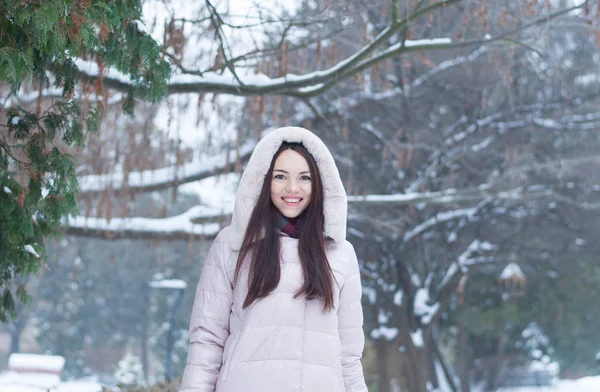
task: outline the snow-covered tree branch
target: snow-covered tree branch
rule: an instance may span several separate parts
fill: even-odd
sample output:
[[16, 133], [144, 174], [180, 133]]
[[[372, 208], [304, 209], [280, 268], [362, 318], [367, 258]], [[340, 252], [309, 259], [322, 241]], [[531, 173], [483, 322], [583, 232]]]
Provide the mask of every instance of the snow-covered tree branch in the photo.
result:
[[[275, 79], [263, 74], [241, 76], [236, 70], [235, 64], [228, 60], [227, 70], [221, 73], [188, 71], [190, 73], [173, 76], [168, 85], [168, 94], [212, 93], [245, 96], [278, 95], [305, 98], [321, 95], [342, 80], [366, 70], [387, 59], [409, 53], [477, 46], [503, 41], [531, 27], [546, 23], [553, 19], [586, 7], [589, 0], [568, 8], [548, 14], [522, 25], [515, 29], [493, 36], [488, 36], [476, 39], [467, 39], [455, 42], [447, 38], [412, 40], [405, 39], [400, 42], [389, 44], [397, 33], [411, 27], [415, 23], [434, 11], [462, 2], [462, 0], [444, 0], [416, 9], [400, 20], [395, 20], [369, 43], [353, 54], [330, 68], [301, 75], [288, 74]], [[116, 75], [101, 76], [97, 67], [92, 62], [86, 66], [81, 62], [79, 74], [81, 80], [92, 83], [100, 79], [105, 86], [116, 91], [127, 92], [133, 87], [126, 78]]]

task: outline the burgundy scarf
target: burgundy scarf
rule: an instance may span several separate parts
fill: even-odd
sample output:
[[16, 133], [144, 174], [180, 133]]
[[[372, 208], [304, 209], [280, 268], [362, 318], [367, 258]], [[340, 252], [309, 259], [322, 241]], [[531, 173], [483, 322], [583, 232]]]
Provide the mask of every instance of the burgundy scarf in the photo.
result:
[[279, 227], [280, 231], [288, 235], [293, 238], [299, 238], [300, 232], [298, 228], [296, 219], [287, 218], [281, 214], [279, 214]]

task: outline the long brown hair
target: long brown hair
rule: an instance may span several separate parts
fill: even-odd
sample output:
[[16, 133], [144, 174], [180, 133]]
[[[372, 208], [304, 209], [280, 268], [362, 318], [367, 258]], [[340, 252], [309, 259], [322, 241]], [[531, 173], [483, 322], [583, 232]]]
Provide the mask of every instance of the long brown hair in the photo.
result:
[[307, 207], [297, 219], [297, 224], [300, 232], [298, 251], [304, 277], [304, 283], [295, 296], [305, 295], [307, 299], [322, 299], [324, 303], [324, 310], [333, 309], [333, 274], [325, 253], [324, 220], [323, 206], [324, 196], [322, 179], [315, 159], [302, 144], [284, 142], [273, 157], [270, 167], [264, 179], [260, 195], [251, 215], [237, 260], [234, 283], [238, 278], [244, 261], [249, 254], [251, 255], [248, 280], [248, 293], [243, 304], [244, 309], [257, 300], [268, 295], [277, 287], [280, 279], [280, 234], [278, 223], [280, 213], [271, 201], [270, 192], [275, 160], [283, 151], [290, 149], [300, 153], [307, 161], [311, 177], [311, 199]]

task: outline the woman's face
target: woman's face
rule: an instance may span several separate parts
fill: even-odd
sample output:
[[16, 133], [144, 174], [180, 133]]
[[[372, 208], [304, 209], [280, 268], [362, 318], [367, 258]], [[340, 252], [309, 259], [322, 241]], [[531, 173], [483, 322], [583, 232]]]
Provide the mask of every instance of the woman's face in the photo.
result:
[[280, 212], [287, 218], [294, 218], [300, 215], [310, 203], [312, 190], [311, 175], [308, 164], [304, 157], [299, 153], [290, 149], [286, 149], [277, 158], [274, 165], [273, 176], [271, 180], [271, 201]]

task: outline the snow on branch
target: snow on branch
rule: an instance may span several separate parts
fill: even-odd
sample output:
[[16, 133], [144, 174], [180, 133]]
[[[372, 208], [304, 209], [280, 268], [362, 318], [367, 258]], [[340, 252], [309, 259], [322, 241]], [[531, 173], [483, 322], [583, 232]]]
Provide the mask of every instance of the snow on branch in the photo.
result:
[[[363, 62], [358, 60], [366, 52], [370, 52], [373, 47], [368, 45], [354, 54], [328, 69], [321, 71], [316, 71], [302, 75], [288, 74], [282, 77], [272, 78], [264, 74], [243, 74], [239, 71], [234, 75], [230, 70], [226, 70], [219, 74], [214, 72], [206, 72], [201, 75], [191, 74], [179, 74], [172, 77], [168, 86], [168, 95], [208, 92], [218, 94], [226, 94], [240, 96], [253, 96], [269, 94], [274, 94], [290, 96], [307, 97], [318, 95], [338, 81], [359, 72], [388, 57], [395, 56], [407, 51], [426, 50], [436, 48], [452, 47], [451, 40], [445, 39], [417, 40], [415, 44], [401, 47], [393, 47]], [[124, 93], [130, 90], [131, 82], [123, 75], [117, 75], [112, 71], [105, 76], [101, 76], [104, 86]], [[81, 80], [94, 81], [101, 77], [92, 63], [85, 63], [79, 60], [80, 69], [79, 76]]]
[[[473, 264], [475, 259], [472, 257], [474, 253], [479, 253], [491, 251], [497, 249], [497, 246], [486, 241], [482, 241], [478, 239], [474, 239], [471, 243], [461, 255], [459, 255], [456, 261], [450, 265], [444, 277], [438, 286], [437, 292], [442, 292], [448, 285], [450, 281], [454, 278], [459, 270], [463, 273], [466, 273], [469, 265]], [[480, 262], [482, 260], [476, 259]]]
[[[225, 222], [229, 221], [232, 212], [233, 202], [223, 200], [222, 205], [214, 207], [197, 206], [180, 215], [167, 218], [157, 219], [136, 217], [111, 219], [76, 217], [70, 221], [68, 226], [64, 225], [68, 235], [103, 237], [111, 239], [122, 238], [187, 239], [191, 236], [201, 235], [207, 238], [214, 238], [220, 227], [216, 224], [205, 224], [206, 220]], [[548, 197], [584, 208], [600, 208], [600, 205], [581, 203], [558, 194], [550, 188], [538, 185], [533, 185], [525, 188], [521, 187], [506, 191], [480, 191], [471, 194], [472, 190], [450, 190], [439, 192], [427, 192], [410, 194], [350, 196], [348, 201], [352, 203], [401, 204], [407, 204], [419, 202], [433, 204], [454, 204], [458, 202], [469, 202], [480, 201], [475, 207], [441, 212], [423, 222], [404, 234], [402, 242], [403, 246], [428, 229], [438, 224], [461, 218], [469, 218], [488, 201], [501, 199], [506, 200], [527, 200], [540, 199]]]
[[410, 84], [406, 87], [414, 88], [419, 86], [435, 75], [448, 69], [471, 62], [478, 58], [481, 55], [488, 52], [488, 48], [485, 44], [475, 50], [467, 56], [460, 56], [453, 59], [444, 61], [416, 79]]
[[79, 177], [78, 179], [81, 192], [99, 192], [110, 188], [116, 193], [124, 189], [130, 192], [143, 192], [167, 189], [176, 184], [183, 184], [193, 182], [225, 172], [229, 168], [239, 159], [244, 160], [248, 158], [257, 143], [253, 141], [248, 141], [239, 148], [239, 156], [235, 153], [229, 151], [204, 159], [195, 159], [191, 162], [185, 164], [138, 172], [129, 172], [125, 181], [125, 174], [121, 172], [97, 175], [90, 175]]
[[[181, 94], [207, 92], [219, 94], [228, 94], [240, 96], [251, 96], [269, 94], [275, 94], [306, 97], [316, 95], [339, 80], [352, 75], [370, 66], [372, 61], [377, 62], [389, 56], [398, 54], [404, 51], [425, 49], [429, 46], [436, 46], [440, 45], [440, 40], [432, 40], [404, 41], [401, 48], [391, 47], [382, 55], [374, 56], [367, 60], [379, 47], [388, 43], [395, 33], [411, 25], [417, 19], [437, 9], [447, 6], [461, 0], [443, 0], [420, 9], [400, 20], [395, 20], [375, 38], [356, 52], [328, 69], [301, 75], [288, 74], [278, 78], [271, 78], [263, 74], [250, 74], [242, 75], [231, 63], [229, 69], [220, 74], [212, 72], [182, 74], [173, 76], [168, 86], [168, 94]], [[102, 74], [95, 63], [78, 60], [79, 75], [80, 79], [93, 82], [101, 77], [104, 86], [123, 92], [128, 92], [131, 87], [131, 81], [125, 76], [110, 68]], [[443, 43], [448, 45], [449, 39], [444, 38]], [[388, 53], [389, 49], [393, 49], [393, 53]]]
[[541, 185], [531, 185], [526, 188], [520, 187], [508, 190], [503, 190], [493, 189], [490, 184], [483, 184], [475, 188], [469, 188], [460, 190], [454, 189], [448, 189], [443, 191], [431, 192], [415, 192], [403, 194], [381, 195], [374, 194], [360, 196], [356, 195], [347, 197], [349, 203], [390, 204], [400, 205], [416, 203], [439, 204], [451, 204], [455, 203], [480, 201], [489, 198], [508, 200], [519, 200], [549, 197], [555, 194], [553, 190]]
[[[329, 107], [332, 108], [326, 113], [337, 113], [340, 111], [346, 111], [350, 108], [358, 107], [363, 104], [365, 100], [374, 101], [381, 101], [405, 94], [405, 91], [410, 91], [420, 86], [432, 77], [442, 72], [457, 66], [462, 65], [474, 60], [484, 53], [488, 52], [488, 47], [484, 45], [466, 56], [460, 56], [443, 62], [437, 65], [422, 76], [416, 79], [403, 87], [398, 86], [379, 92], [363, 91], [352, 93], [343, 97], [343, 104], [339, 104], [339, 100], [330, 103]], [[360, 125], [366, 128], [367, 132], [372, 132], [375, 137], [379, 137], [375, 128], [366, 121]], [[430, 150], [433, 147], [427, 146]]]
[[440, 307], [440, 303], [436, 301], [431, 301], [429, 294], [426, 288], [419, 288], [416, 293], [413, 301], [414, 305], [414, 312], [416, 316], [421, 318], [421, 322], [424, 324], [429, 324], [431, 321], [433, 316], [436, 314]]
[[595, 116], [598, 117], [598, 113], [594, 113], [587, 116], [589, 120], [576, 120], [577, 117], [581, 117], [585, 118], [586, 116], [569, 116], [558, 120], [547, 118], [533, 118], [532, 123], [541, 128], [544, 128], [558, 130], [594, 130], [600, 128], [600, 122], [597, 118], [591, 119]]
[[431, 227], [441, 223], [444, 223], [456, 219], [463, 217], [471, 217], [477, 212], [478, 208], [469, 208], [467, 209], [460, 209], [449, 211], [442, 212], [438, 213], [415, 227], [411, 230], [405, 233], [403, 237], [402, 244], [405, 245], [413, 239], [424, 232]]
[[221, 224], [212, 222], [198, 223], [198, 221], [210, 219], [216, 220], [226, 217], [230, 211], [225, 211], [203, 206], [196, 206], [182, 214], [172, 217], [159, 219], [135, 217], [127, 218], [113, 218], [109, 220], [100, 218], [78, 216], [70, 219], [66, 231], [67, 235], [98, 237], [103, 237], [110, 240], [126, 238], [161, 239], [180, 239], [187, 240], [191, 237], [214, 238], [221, 228]]
[[[386, 59], [410, 52], [447, 49], [474, 46], [481, 46], [489, 43], [502, 41], [508, 39], [517, 33], [540, 24], [546, 23], [550, 20], [573, 11], [584, 7], [586, 2], [581, 4], [546, 15], [510, 31], [502, 33], [493, 37], [488, 35], [483, 39], [466, 40], [454, 43], [449, 39], [445, 38], [441, 38], [429, 40], [406, 40], [395, 44], [381, 51], [369, 58], [363, 59], [350, 66], [337, 70], [338, 74], [331, 80], [327, 82], [323, 81], [319, 81], [320, 85], [313, 88], [308, 88], [305, 85], [303, 91], [294, 92], [286, 95], [305, 97], [310, 97], [323, 93], [334, 85], [337, 81], [362, 71]], [[432, 10], [440, 5], [447, 6], [457, 1], [448, 0], [437, 3], [420, 10], [409, 16], [404, 20], [405, 24], [393, 24], [381, 33], [379, 37], [368, 46], [372, 44], [389, 32], [394, 32], [397, 30], [392, 27], [403, 27], [409, 25], [408, 21], [416, 19], [423, 14]], [[362, 56], [357, 56], [353, 59], [358, 60]], [[363, 52], [361, 49], [357, 54]], [[346, 65], [352, 64], [349, 61]], [[313, 86], [318, 83], [312, 83]], [[335, 66], [330, 69], [337, 68]]]

